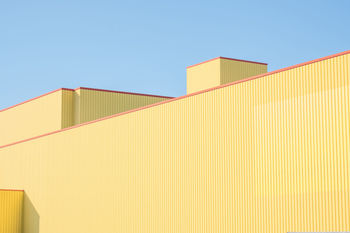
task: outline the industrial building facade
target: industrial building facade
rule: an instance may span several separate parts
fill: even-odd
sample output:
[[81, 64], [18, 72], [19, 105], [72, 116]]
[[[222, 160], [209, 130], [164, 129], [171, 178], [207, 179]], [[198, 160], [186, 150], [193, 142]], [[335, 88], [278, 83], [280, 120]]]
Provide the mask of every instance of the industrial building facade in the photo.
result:
[[350, 50], [338, 54], [268, 73], [267, 64], [220, 57], [187, 68], [187, 95], [175, 98], [81, 88], [75, 90], [62, 89], [1, 111], [0, 116], [0, 197], [0, 233], [79, 233], [152, 232], [156, 233], [239, 232], [279, 233], [294, 232], [350, 232]]

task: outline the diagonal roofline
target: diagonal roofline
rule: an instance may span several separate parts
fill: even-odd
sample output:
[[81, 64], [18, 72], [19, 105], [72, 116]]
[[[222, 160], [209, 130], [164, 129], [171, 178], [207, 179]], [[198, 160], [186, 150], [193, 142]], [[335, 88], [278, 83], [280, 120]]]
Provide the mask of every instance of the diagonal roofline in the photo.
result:
[[30, 138], [18, 141], [8, 144], [0, 146], [0, 149], [14, 145], [46, 136], [62, 132], [86, 125], [92, 124], [101, 121], [127, 114], [134, 112], [139, 111], [160, 105], [168, 103], [186, 98], [214, 90], [223, 88], [229, 86], [235, 85], [241, 83], [246, 82], [257, 79], [277, 73], [278, 73], [307, 65], [317, 62], [322, 61], [343, 55], [350, 54], [350, 50], [342, 52], [328, 56], [313, 60], [295, 65], [277, 70], [275, 71], [269, 72], [255, 76], [229, 83], [208, 89], [192, 93], [187, 95], [174, 98], [146, 106], [120, 113], [105, 117], [73, 126], [59, 130], [51, 132], [45, 134]]
[[123, 94], [137, 95], [151, 97], [168, 98], [170, 99], [175, 97], [164, 96], [158, 95], [147, 94], [139, 93], [130, 92], [118, 91], [102, 89], [93, 88], [83, 87], [79, 87], [75, 89], [74, 90], [74, 91], [82, 89], [80, 90], [87, 90], [98, 91], [107, 92]]
[[32, 101], [48, 95], [54, 93], [58, 91], [65, 90], [70, 91], [85, 90], [89, 90], [105, 92], [117, 93], [124, 94], [136, 95], [152, 97], [167, 98], [173, 98], [175, 97], [164, 96], [147, 94], [137, 93], [130, 92], [118, 91], [102, 89], [92, 88], [83, 87], [79, 87], [75, 89], [65, 88], [60, 88], [49, 92], [33, 98], [27, 100], [11, 106], [0, 110], [0, 114], [2, 112], [10, 109], [21, 105]]
[[0, 110], [0, 114], [2, 112], [10, 109], [21, 105], [32, 101], [40, 98], [45, 96], [56, 92], [59, 91], [63, 90], [74, 91], [74, 89], [62, 88], [60, 88], [49, 92], [33, 98], [27, 100], [11, 106]]

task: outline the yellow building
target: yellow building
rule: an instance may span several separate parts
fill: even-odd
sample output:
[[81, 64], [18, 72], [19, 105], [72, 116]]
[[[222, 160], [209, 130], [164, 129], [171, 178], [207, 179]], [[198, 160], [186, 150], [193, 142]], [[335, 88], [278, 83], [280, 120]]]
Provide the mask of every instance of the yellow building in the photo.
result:
[[156, 233], [239, 232], [279, 233], [294, 232], [342, 232], [350, 230], [350, 51], [341, 53], [267, 73], [267, 64], [221, 57], [187, 68], [187, 87], [188, 95], [174, 98], [115, 92], [84, 88], [59, 90], [0, 112], [0, 189], [0, 233], [79, 233], [152, 232]]

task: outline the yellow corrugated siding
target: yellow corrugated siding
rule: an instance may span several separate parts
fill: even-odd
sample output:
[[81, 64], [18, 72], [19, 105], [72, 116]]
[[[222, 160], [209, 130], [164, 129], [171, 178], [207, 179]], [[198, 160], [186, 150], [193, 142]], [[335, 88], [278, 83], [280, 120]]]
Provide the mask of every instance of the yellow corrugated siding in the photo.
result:
[[81, 100], [80, 96], [81, 94], [81, 90], [79, 89], [77, 90], [75, 90], [73, 96], [73, 111], [74, 125], [80, 124], [81, 120], [81, 113], [80, 108], [81, 110], [80, 104], [81, 104], [80, 100]]
[[22, 221], [22, 213], [23, 195], [23, 191], [4, 190], [0, 190], [0, 233], [21, 233]]
[[42, 134], [61, 129], [61, 121], [62, 91], [60, 90], [55, 92], [20, 105], [1, 112], [0, 113], [0, 145], [4, 145], [28, 138], [37, 136]]
[[170, 99], [168, 98], [151, 96], [131, 94], [104, 91], [84, 89], [80, 89], [79, 100], [80, 115], [79, 119], [79, 123], [82, 123], [118, 113], [124, 112], [133, 109], [148, 105]]
[[220, 85], [232, 82], [253, 76], [262, 74], [267, 72], [267, 65], [248, 62], [242, 61], [237, 61], [226, 59], [220, 59]]
[[119, 232], [274, 232], [282, 233], [297, 231], [350, 231], [350, 144], [350, 105], [349, 101], [350, 81], [349, 73], [350, 55], [344, 55], [312, 64], [167, 103], [8, 147], [0, 149], [0, 187], [26, 189], [40, 217], [40, 232], [60, 233], [69, 232], [102, 232], [106, 233]]
[[187, 68], [187, 94], [193, 93], [199, 91], [210, 88], [221, 85], [220, 84], [220, 59], [215, 59], [215, 60]]
[[74, 98], [75, 92], [71, 90], [62, 90], [62, 102], [61, 107], [62, 105], [62, 111], [61, 115], [62, 115], [61, 125], [61, 129], [69, 127], [74, 125], [74, 112], [75, 114], [74, 106], [75, 108], [74, 102]]

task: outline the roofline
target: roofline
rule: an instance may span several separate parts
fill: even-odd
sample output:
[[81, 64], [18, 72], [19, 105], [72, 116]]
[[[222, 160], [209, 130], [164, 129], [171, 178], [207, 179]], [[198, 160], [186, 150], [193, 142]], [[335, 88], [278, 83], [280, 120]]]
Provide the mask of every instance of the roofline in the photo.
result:
[[80, 90], [78, 89], [86, 90], [99, 91], [115, 93], [125, 94], [136, 95], [151, 97], [165, 98], [169, 98], [170, 99], [175, 97], [164, 96], [158, 95], [147, 94], [137, 93], [129, 92], [119, 91], [109, 90], [93, 88], [81, 87], [79, 87], [73, 90]]
[[0, 191], [15, 191], [24, 192], [24, 190], [8, 189], [0, 189]]
[[64, 90], [75, 91], [72, 89], [64, 88], [60, 88], [49, 92], [36, 97], [30, 99], [19, 103], [14, 105], [0, 110], [0, 112], [2, 112], [18, 106], [29, 102], [40, 98], [50, 94], [54, 93], [58, 91]]
[[220, 57], [218, 57], [204, 61], [205, 62], [201, 62], [193, 65], [187, 66], [187, 69], [190, 68], [206, 63], [212, 61], [219, 59], [222, 59], [236, 61], [250, 63], [264, 65], [268, 65], [267, 63], [263, 63], [259, 62], [251, 61], [239, 59], [237, 59], [225, 57], [218, 56]]
[[60, 88], [49, 92], [36, 97], [30, 99], [14, 105], [0, 110], [0, 114], [2, 112], [18, 106], [29, 102], [40, 98], [56, 92], [59, 91], [64, 90], [71, 91], [75, 91], [80, 89], [87, 90], [91, 90], [105, 92], [117, 93], [124, 94], [137, 95], [150, 97], [169, 98], [175, 98], [173, 97], [164, 96], [147, 94], [137, 93], [127, 92], [110, 90], [100, 89], [83, 87], [79, 87], [75, 89], [64, 88]]
[[105, 117], [73, 126], [59, 130], [51, 132], [45, 134], [15, 142], [1, 146], [0, 145], [0, 149], [24, 142], [29, 141], [46, 136], [69, 130], [86, 125], [92, 124], [101, 121], [127, 114], [134, 112], [139, 111], [160, 105], [168, 103], [193, 96], [229, 86], [235, 85], [241, 83], [246, 82], [257, 79], [277, 73], [278, 73], [307, 65], [317, 62], [325, 60], [344, 55], [350, 54], [350, 50], [342, 52], [332, 55], [302, 63], [270, 72], [269, 72], [255, 76], [229, 83], [208, 89], [196, 92], [183, 96], [178, 97], [160, 102], [135, 109]]

